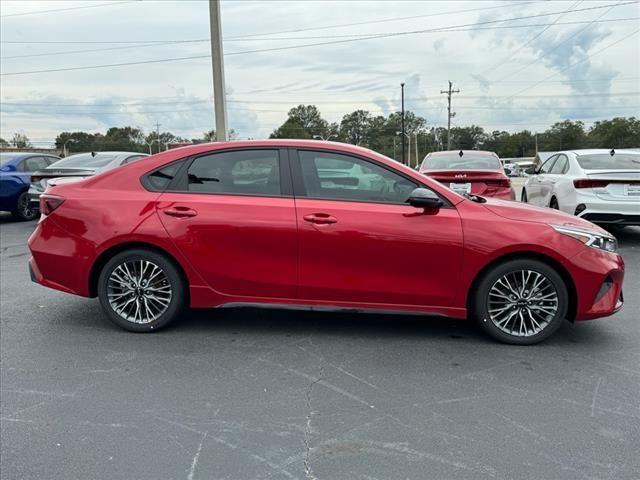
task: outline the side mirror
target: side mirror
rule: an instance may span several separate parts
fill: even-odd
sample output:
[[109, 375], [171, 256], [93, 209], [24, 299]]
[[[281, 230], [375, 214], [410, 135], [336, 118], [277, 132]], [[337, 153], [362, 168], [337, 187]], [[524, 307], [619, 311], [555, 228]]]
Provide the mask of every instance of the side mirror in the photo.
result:
[[415, 188], [411, 193], [407, 201], [407, 203], [414, 207], [418, 208], [431, 209], [436, 209], [442, 206], [443, 203], [436, 193], [429, 189], [423, 188]]
[[537, 174], [537, 172], [536, 167], [531, 166], [526, 169], [525, 172], [526, 173], [529, 175]]

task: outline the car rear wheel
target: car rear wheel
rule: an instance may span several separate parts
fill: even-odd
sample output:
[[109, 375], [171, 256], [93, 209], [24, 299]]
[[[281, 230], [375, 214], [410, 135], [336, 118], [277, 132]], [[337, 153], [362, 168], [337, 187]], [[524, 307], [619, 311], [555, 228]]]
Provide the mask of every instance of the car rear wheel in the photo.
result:
[[38, 215], [38, 211], [36, 208], [32, 207], [30, 199], [27, 191], [24, 191], [18, 198], [16, 205], [16, 209], [12, 212], [15, 217], [21, 220], [26, 221], [34, 220]]
[[521, 202], [523, 203], [527, 203], [527, 194], [525, 189], [523, 188], [521, 195]]
[[186, 286], [176, 266], [164, 256], [152, 251], [141, 249], [123, 251], [110, 259], [101, 271], [98, 282], [98, 296], [103, 309], [111, 321], [127, 330], [137, 332], [152, 332], [164, 327], [179, 316], [184, 306]]
[[473, 300], [472, 313], [484, 331], [494, 338], [505, 343], [520, 345], [530, 345], [544, 340], [554, 333], [561, 325], [567, 313], [569, 300], [567, 288], [561, 276], [551, 267], [545, 263], [532, 259], [510, 260], [497, 266], [484, 275], [480, 281]]

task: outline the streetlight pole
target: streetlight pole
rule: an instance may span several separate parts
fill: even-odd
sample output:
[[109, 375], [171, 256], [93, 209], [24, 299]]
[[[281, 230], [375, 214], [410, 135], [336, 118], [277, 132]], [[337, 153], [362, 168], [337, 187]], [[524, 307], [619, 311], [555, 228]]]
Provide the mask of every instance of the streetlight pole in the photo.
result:
[[209, 0], [211, 49], [213, 77], [214, 105], [216, 128], [216, 137], [217, 141], [228, 141], [228, 136], [225, 83], [221, 23], [220, 4], [220, 0]]
[[402, 142], [402, 158], [401, 163], [405, 164], [405, 134], [406, 136], [405, 129], [405, 118], [404, 95], [404, 83], [401, 83], [401, 126], [402, 138], [401, 136]]

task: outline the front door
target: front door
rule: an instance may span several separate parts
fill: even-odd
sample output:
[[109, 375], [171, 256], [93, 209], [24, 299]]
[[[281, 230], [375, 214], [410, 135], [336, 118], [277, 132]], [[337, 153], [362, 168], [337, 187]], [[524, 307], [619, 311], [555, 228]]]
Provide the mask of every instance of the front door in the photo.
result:
[[213, 289], [222, 294], [237, 297], [252, 297], [256, 302], [263, 298], [295, 298], [297, 283], [297, 233], [295, 208], [285, 150], [271, 149], [244, 149], [209, 153], [190, 160], [175, 191], [165, 191], [158, 200], [158, 213], [169, 234], [187, 259]]
[[405, 204], [411, 190], [419, 186], [417, 182], [369, 159], [325, 151], [299, 150], [292, 160], [300, 243], [300, 297], [310, 301], [342, 304], [353, 302], [384, 306], [449, 306], [460, 274], [462, 258], [462, 234], [461, 221], [455, 208], [447, 206], [431, 213]]

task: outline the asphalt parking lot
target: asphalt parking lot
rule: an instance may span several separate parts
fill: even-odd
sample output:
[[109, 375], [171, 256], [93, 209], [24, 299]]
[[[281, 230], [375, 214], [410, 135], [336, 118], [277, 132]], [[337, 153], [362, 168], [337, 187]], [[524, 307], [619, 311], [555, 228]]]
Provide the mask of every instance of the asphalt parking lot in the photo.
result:
[[69, 296], [29, 282], [26, 241], [35, 223], [19, 223], [1, 217], [1, 471], [3, 479], [454, 479], [580, 479], [585, 478], [638, 479], [640, 468], [640, 228], [629, 228], [618, 235], [627, 268], [625, 309], [611, 318], [574, 325], [567, 323], [550, 341], [534, 347], [514, 347], [494, 343], [469, 323], [413, 317], [287, 312], [272, 310], [225, 310], [189, 313], [172, 328], [150, 335], [126, 333], [106, 321], [97, 301]]

